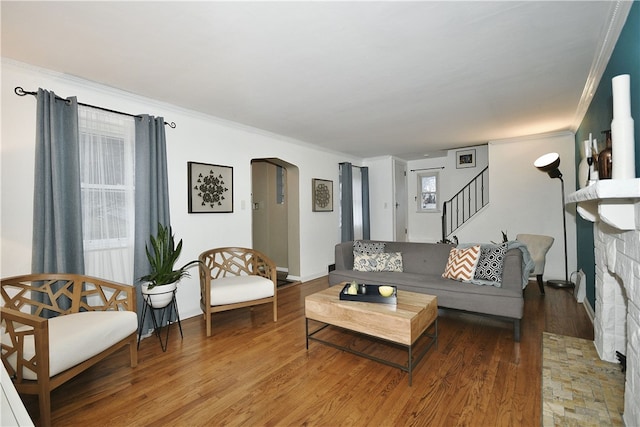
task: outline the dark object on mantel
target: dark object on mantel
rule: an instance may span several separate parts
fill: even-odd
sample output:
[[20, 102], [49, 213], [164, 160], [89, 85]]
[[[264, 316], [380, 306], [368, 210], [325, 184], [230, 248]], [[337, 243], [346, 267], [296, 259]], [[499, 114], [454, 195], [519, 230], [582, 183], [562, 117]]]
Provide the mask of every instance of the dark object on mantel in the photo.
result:
[[602, 131], [606, 138], [606, 148], [603, 149], [598, 156], [598, 179], [611, 179], [612, 175], [612, 145], [611, 130]]
[[626, 356], [621, 353], [618, 351], [616, 351], [616, 356], [618, 360], [621, 365], [622, 371], [623, 373], [626, 372]]

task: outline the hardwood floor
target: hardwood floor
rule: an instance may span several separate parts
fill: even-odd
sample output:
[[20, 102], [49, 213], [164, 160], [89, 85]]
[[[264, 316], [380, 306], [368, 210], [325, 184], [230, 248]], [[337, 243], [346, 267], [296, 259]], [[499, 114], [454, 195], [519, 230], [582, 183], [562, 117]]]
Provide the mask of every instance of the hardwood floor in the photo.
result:
[[[180, 339], [178, 327], [172, 326], [166, 353], [162, 352], [158, 341], [154, 336], [141, 341], [137, 368], [128, 367], [126, 350], [119, 352], [52, 392], [53, 426], [107, 425], [122, 426], [190, 426], [219, 425], [314, 426], [363, 425], [388, 426], [411, 425], [451, 426], [539, 426], [541, 421], [541, 344], [543, 331], [593, 340], [593, 328], [583, 308], [566, 290], [548, 288], [542, 297], [535, 282], [530, 282], [525, 292], [525, 312], [520, 343], [514, 343], [511, 324], [486, 317], [441, 310], [439, 320], [439, 346], [431, 349], [413, 372], [413, 387], [409, 386], [406, 372], [311, 341], [309, 351], [305, 346], [304, 296], [328, 287], [327, 279], [323, 278], [279, 290], [278, 323], [273, 323], [269, 305], [215, 314], [212, 337], [206, 339], [204, 322], [201, 316], [182, 321], [184, 339]], [[335, 331], [342, 339], [389, 357], [403, 357], [404, 349], [371, 342], [357, 335]], [[25, 396], [27, 407], [37, 423], [37, 400]]]

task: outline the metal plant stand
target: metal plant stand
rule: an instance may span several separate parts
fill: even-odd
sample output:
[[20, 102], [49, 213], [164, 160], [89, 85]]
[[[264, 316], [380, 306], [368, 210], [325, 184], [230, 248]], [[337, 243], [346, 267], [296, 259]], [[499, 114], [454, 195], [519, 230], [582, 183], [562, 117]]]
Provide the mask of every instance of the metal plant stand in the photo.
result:
[[[142, 294], [145, 302], [139, 326], [138, 341], [138, 349], [140, 342], [145, 318], [148, 312], [151, 316], [154, 328], [154, 333], [159, 339], [163, 352], [165, 352], [167, 347], [170, 327], [175, 322], [171, 322], [171, 314], [174, 313], [179, 327], [181, 338], [183, 338], [183, 334], [175, 295], [176, 289], [167, 292], [173, 293], [170, 303], [164, 307], [158, 308], [153, 307], [150, 299], [150, 295]], [[166, 336], [163, 344], [160, 330], [166, 322]], [[160, 312], [160, 316], [159, 323], [155, 314], [156, 312]]]

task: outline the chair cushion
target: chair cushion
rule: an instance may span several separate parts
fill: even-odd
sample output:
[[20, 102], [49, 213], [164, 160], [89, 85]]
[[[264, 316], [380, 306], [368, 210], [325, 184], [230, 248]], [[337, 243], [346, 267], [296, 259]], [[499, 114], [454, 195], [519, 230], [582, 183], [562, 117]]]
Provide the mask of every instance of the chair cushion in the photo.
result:
[[237, 276], [227, 276], [211, 280], [211, 305], [213, 306], [230, 304], [260, 299], [270, 297], [274, 295], [274, 285], [273, 281], [261, 276], [253, 275], [241, 275]]
[[[49, 351], [50, 377], [54, 376], [98, 354], [137, 331], [137, 316], [135, 312], [129, 311], [91, 311], [62, 315], [48, 320], [49, 336]], [[33, 335], [25, 337], [24, 350], [24, 359], [30, 359], [35, 355]], [[35, 380], [36, 376], [31, 370], [23, 369], [23, 375], [25, 379]], [[15, 370], [15, 356], [9, 358], [9, 362]], [[3, 336], [3, 340], [9, 340], [8, 336]]]

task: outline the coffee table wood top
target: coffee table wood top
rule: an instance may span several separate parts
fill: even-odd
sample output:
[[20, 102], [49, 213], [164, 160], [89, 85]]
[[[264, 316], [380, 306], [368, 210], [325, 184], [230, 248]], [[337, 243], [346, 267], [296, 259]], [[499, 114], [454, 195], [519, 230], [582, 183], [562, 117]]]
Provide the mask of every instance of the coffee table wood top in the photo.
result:
[[340, 300], [339, 295], [345, 284], [343, 283], [305, 297], [305, 314], [307, 318], [369, 335], [405, 345], [412, 345], [421, 335], [437, 318], [437, 298], [431, 295], [397, 290], [397, 305], [365, 302]]

